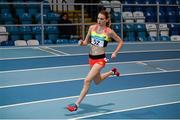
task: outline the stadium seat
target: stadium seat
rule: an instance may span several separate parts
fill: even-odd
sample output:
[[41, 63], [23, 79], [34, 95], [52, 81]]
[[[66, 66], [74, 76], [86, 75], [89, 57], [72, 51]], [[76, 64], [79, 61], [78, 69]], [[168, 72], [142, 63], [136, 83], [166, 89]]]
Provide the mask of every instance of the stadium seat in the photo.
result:
[[176, 41], [180, 41], [180, 35], [172, 35], [170, 38], [170, 40], [176, 42]]
[[176, 18], [178, 23], [180, 23], [180, 5], [178, 8], [177, 6], [176, 13], [177, 18]]
[[123, 12], [122, 17], [123, 15], [123, 19], [126, 23], [130, 23], [134, 22], [134, 18], [132, 12]]
[[119, 24], [115, 24], [113, 25], [112, 26], [113, 30], [120, 36], [121, 36], [121, 25]]
[[167, 25], [168, 24], [159, 24], [159, 34], [160, 32], [159, 40], [162, 41], [170, 41], [169, 33], [169, 29]]
[[145, 17], [143, 13], [144, 12], [136, 11], [134, 12], [133, 13], [133, 17], [134, 15], [135, 22], [140, 23], [144, 23], [145, 21]]
[[42, 2], [44, 3], [43, 8], [43, 13], [46, 14], [50, 12], [51, 11], [49, 2], [45, 0]]
[[15, 42], [14, 40], [14, 45], [17, 46], [27, 46], [27, 42], [24, 40], [16, 40]]
[[[0, 4], [0, 13], [8, 13], [6, 12], [10, 13], [10, 6], [7, 4]], [[4, 2], [2, 1], [0, 1], [0, 2]], [[6, 0], [6, 2], [7, 2], [7, 1]]]
[[22, 37], [25, 41], [26, 40], [32, 39], [32, 31], [30, 26], [21, 26], [20, 29], [21, 35], [22, 33]]
[[19, 16], [23, 14], [24, 12], [25, 14], [25, 9], [26, 9], [25, 5], [21, 4], [14, 4], [15, 11], [17, 16]]
[[167, 22], [167, 16], [165, 12], [165, 8], [164, 7], [160, 7], [159, 16], [159, 21], [165, 23]]
[[44, 44], [53, 44], [53, 41], [49, 39], [45, 39], [44, 42]]
[[170, 41], [170, 37], [168, 36], [159, 36], [159, 40], [162, 41]]
[[1, 18], [5, 25], [6, 24], [13, 24], [13, 20], [14, 20], [11, 13], [7, 12], [5, 12], [1, 14]]
[[32, 26], [32, 31], [34, 35], [36, 40], [41, 41], [42, 41], [42, 27], [40, 26], [34, 26], [33, 28]]
[[27, 45], [30, 46], [35, 46], [39, 45], [39, 41], [34, 39], [29, 39], [31, 40], [27, 40]]
[[167, 24], [159, 24], [159, 29], [161, 37], [162, 36], [169, 36], [169, 27], [168, 29]]
[[146, 29], [149, 35], [148, 40], [153, 41], [157, 40], [157, 28], [155, 24], [146, 24]]
[[121, 20], [121, 13], [119, 12], [113, 12], [112, 15], [111, 19], [113, 20], [111, 21], [116, 23], [117, 21], [119, 23]]
[[20, 15], [19, 16], [20, 23], [25, 24], [32, 24], [32, 18], [31, 14], [27, 13], [23, 13]]
[[180, 4], [180, 0], [176, 0], [175, 4], [179, 5]]
[[157, 20], [157, 7], [155, 6], [146, 6], [144, 9], [144, 15], [146, 19], [145, 21], [148, 22], [156, 22]]
[[137, 36], [136, 37], [138, 41], [147, 41], [147, 39], [146, 35], [147, 37], [146, 32], [146, 28], [144, 24], [137, 24], [135, 25], [135, 29]]
[[57, 39], [56, 44], [68, 44], [69, 43], [69, 39]]
[[59, 23], [60, 15], [57, 13], [53, 12], [49, 12], [47, 15], [47, 16], [49, 23], [54, 24], [58, 24]]
[[8, 39], [8, 34], [10, 34], [6, 31], [6, 27], [2, 26], [0, 26], [0, 43], [4, 41], [7, 41]]
[[56, 43], [56, 41], [59, 37], [59, 34], [58, 27], [54, 26], [46, 26], [45, 29], [45, 34], [47, 34], [48, 38], [49, 39], [54, 43]]
[[155, 36], [148, 36], [147, 39], [147, 41], [157, 41], [157, 37]]
[[117, 13], [121, 12], [121, 2], [118, 0], [112, 0], [111, 3], [113, 11]]
[[156, 12], [157, 11], [145, 11], [144, 14], [146, 23], [147, 22], [156, 22], [157, 21]]
[[179, 35], [180, 33], [179, 28], [180, 30], [180, 25], [172, 24], [168, 24], [168, 28], [170, 29], [170, 35]]
[[40, 9], [40, 4], [36, 5], [37, 4], [33, 5], [35, 4], [32, 5], [31, 3], [29, 6], [28, 4], [28, 13], [32, 16], [34, 16], [39, 13]]
[[107, 11], [110, 13], [111, 12], [111, 8], [110, 3], [108, 0], [101, 0], [101, 3], [106, 10]]
[[[41, 24], [41, 13], [37, 14], [35, 16], [35, 21], [37, 24]], [[44, 24], [48, 24], [48, 18], [47, 14], [44, 13], [43, 16], [43, 22]]]
[[15, 26], [8, 26], [7, 29], [8, 33], [9, 31], [10, 40], [14, 41], [20, 39], [20, 34], [19, 27]]
[[174, 9], [169, 8], [168, 10], [168, 7], [166, 11], [168, 22], [172, 22], [172, 23], [176, 22], [176, 13]]
[[4, 41], [0, 43], [0, 46], [14, 46], [14, 42], [10, 40], [6, 41]]
[[135, 32], [134, 25], [132, 24], [125, 24], [123, 27], [125, 38], [126, 41], [136, 41]]

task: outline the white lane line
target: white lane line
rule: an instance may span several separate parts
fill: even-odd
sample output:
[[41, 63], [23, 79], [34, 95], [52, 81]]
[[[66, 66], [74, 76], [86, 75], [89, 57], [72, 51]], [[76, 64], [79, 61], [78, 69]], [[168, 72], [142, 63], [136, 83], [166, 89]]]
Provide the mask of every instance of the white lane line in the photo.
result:
[[[154, 52], [159, 52], [174, 51], [180, 51], [180, 49], [168, 49], [164, 50], [145, 50], [131, 51], [121, 51], [120, 54], [123, 53], [138, 53], [143, 52], [141, 53]], [[38, 58], [51, 57], [55, 57], [53, 56], [48, 55], [46, 56], [38, 56], [24, 57], [9, 58], [0, 58], [0, 60], [8, 60], [21, 59], [34, 58]], [[87, 55], [90, 53], [83, 53], [79, 54], [71, 54], [57, 55], [60, 56], [82, 56], [80, 55], [84, 56], [82, 55]], [[106, 52], [106, 54], [110, 54], [113, 52]]]
[[[67, 53], [66, 53], [52, 48], [48, 47], [46, 47], [46, 48], [56, 52], [64, 55], [72, 55]], [[60, 56], [62, 55], [57, 54]]]
[[149, 65], [146, 63], [140, 61], [136, 63], [138, 64], [151, 67], [157, 70], [164, 71], [164, 72], [168, 71], [162, 68], [150, 65]]
[[141, 61], [139, 61], [136, 63], [142, 65], [146, 66], [149, 65]]
[[[26, 86], [39, 85], [47, 84], [58, 83], [67, 82], [78, 81], [86, 79], [84, 78], [76, 78], [74, 79], [57, 80], [55, 81], [39, 82], [34, 83], [20, 84], [14, 85], [4, 86], [0, 86], [0, 89], [8, 88], [17, 87], [22, 87]], [[164, 71], [160, 71], [146, 72], [135, 73], [125, 74], [120, 75], [122, 76], [129, 76], [142, 75], [151, 74], [166, 73], [176, 72], [180, 72], [180, 68], [179, 70], [174, 70]], [[110, 76], [113, 77], [115, 76]]]
[[125, 109], [114, 110], [109, 112], [104, 112], [90, 115], [78, 117], [70, 119], [68, 120], [73, 120], [84, 119], [92, 117], [95, 117], [105, 115], [117, 113], [126, 112], [130, 111], [143, 109], [155, 107], [167, 105], [175, 104], [180, 103], [180, 101], [176, 101], [172, 102], [169, 102], [157, 104], [148, 105], [144, 106], [136, 107]]
[[[81, 65], [77, 65], [63, 66], [53, 67], [39, 68], [28, 69], [16, 70], [2, 71], [0, 71], [0, 74], [6, 73], [17, 72], [29, 71], [44, 70], [52, 69], [67, 68], [71, 68], [84, 66], [88, 66], [88, 64], [85, 64]], [[145, 66], [146, 63], [143, 62], [159, 62], [170, 61], [179, 61], [180, 59], [160, 59], [158, 60], [149, 60], [135, 61], [121, 62], [114, 62], [106, 63], [110, 65], [113, 64], [125, 64], [134, 63], [143, 64], [144, 63]]]
[[[127, 89], [112, 91], [97, 93], [91, 94], [87, 94], [87, 97], [96, 96], [111, 94], [116, 93], [125, 92], [138, 91], [143, 90], [154, 89], [158, 88], [173, 87], [180, 86], [180, 84], [166, 84], [168, 85], [163, 85], [155, 86], [145, 87], [135, 88]], [[12, 107], [27, 105], [32, 104], [42, 103], [49, 102], [57, 101], [62, 100], [77, 98], [80, 96], [78, 95], [79, 96], [74, 96], [64, 97], [52, 99], [43, 100], [28, 102], [15, 104], [7, 105], [0, 106], [0, 109]]]
[[57, 54], [53, 52], [49, 51], [45, 49], [39, 48], [39, 50], [44, 51], [51, 54], [58, 56], [60, 54]]
[[155, 69], [166, 72], [167, 70], [168, 72], [168, 70], [158, 67], [155, 68]]

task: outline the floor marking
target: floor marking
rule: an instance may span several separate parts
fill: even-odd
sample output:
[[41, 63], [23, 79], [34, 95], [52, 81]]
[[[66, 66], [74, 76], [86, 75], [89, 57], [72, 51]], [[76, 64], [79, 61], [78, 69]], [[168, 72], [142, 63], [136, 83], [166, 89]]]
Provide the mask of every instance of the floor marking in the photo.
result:
[[[56, 83], [69, 82], [83, 80], [86, 78], [73, 78], [75, 79], [70, 79], [60, 80], [52, 81], [42, 82], [32, 83], [22, 84], [14, 85], [4, 86], [0, 86], [0, 89], [4, 89], [8, 88], [17, 87], [27, 86], [38, 85], [49, 84]], [[142, 75], [153, 74], [164, 73], [179, 72], [180, 72], [180, 68], [179, 70], [174, 70], [164, 71], [160, 71], [146, 72], [135, 73], [125, 74], [121, 74], [121, 76], [129, 76]], [[111, 76], [109, 77], [113, 77], [115, 76]]]
[[72, 55], [58, 50], [55, 50], [55, 49], [48, 47], [42, 47], [48, 49], [52, 51], [54, 51], [58, 53], [61, 53], [59, 54], [57, 55], [60, 56], [62, 55], [60, 54], [67, 55]]
[[[123, 53], [138, 53], [143, 52], [141, 53], [154, 52], [159, 52], [174, 51], [180, 51], [180, 49], [169, 49], [165, 50], [145, 50], [131, 51], [121, 51], [120, 54]], [[38, 58], [51, 57], [55, 57], [53, 56], [48, 55], [46, 56], [38, 56], [24, 57], [9, 58], [0, 58], [0, 60], [8, 60], [21, 59], [34, 58]], [[70, 53], [72, 54], [66, 54], [62, 55], [56, 54], [54, 55], [62, 57], [65, 56], [82, 56], [80, 55], [84, 56], [82, 55], [88, 55], [89, 53], [74, 54]], [[113, 52], [106, 52], [106, 54], [110, 54]], [[45, 52], [47, 52], [46, 50]], [[52, 52], [51, 54], [53, 54]]]
[[46, 49], [40, 48], [39, 49], [39, 50], [44, 51], [51, 54], [58, 56], [60, 55], [58, 54], [57, 54]]
[[100, 116], [105, 115], [116, 113], [126, 112], [136, 110], [148, 108], [160, 106], [168, 105], [180, 103], [180, 101], [175, 101], [173, 102], [169, 102], [157, 104], [148, 105], [144, 106], [136, 107], [125, 109], [114, 110], [109, 112], [104, 112], [90, 115], [78, 117], [70, 119], [68, 120], [74, 120], [83, 119], [87, 118]]
[[[14, 72], [18, 72], [29, 71], [44, 70], [52, 69], [67, 68], [71, 68], [84, 66], [88, 66], [88, 64], [83, 64], [81, 65], [77, 65], [63, 66], [53, 67], [39, 68], [28, 69], [14, 70], [0, 71], [0, 74]], [[160, 59], [156, 60], [149, 60], [135, 61], [121, 62], [114, 62], [110, 63], [112, 62], [106, 63], [110, 65], [117, 64], [124, 64], [135, 63], [138, 64], [136, 63], [140, 64], [142, 63], [142, 64], [144, 63], [144, 64], [145, 66], [146, 63], [145, 64], [144, 62], [158, 62], [169, 61], [180, 61], [180, 59]]]
[[160, 70], [165, 72], [169, 70], [162, 69], [164, 68], [157, 67], [154, 69]]
[[[124, 92], [137, 91], [151, 89], [161, 88], [168, 87], [173, 87], [180, 86], [180, 84], [168, 84], [166, 85], [155, 86], [145, 87], [136, 88], [126, 89], [113, 91], [103, 92], [99, 93], [87, 94], [87, 97], [96, 96], [111, 94], [120, 92]], [[32, 104], [42, 103], [47, 102], [51, 102], [60, 100], [64, 100], [68, 99], [77, 98], [79, 97], [79, 95], [77, 96], [73, 96], [65, 97], [50, 99], [36, 101], [28, 102], [20, 103], [16, 104], [6, 105], [0, 106], [0, 109], [12, 107], [27, 105]]]

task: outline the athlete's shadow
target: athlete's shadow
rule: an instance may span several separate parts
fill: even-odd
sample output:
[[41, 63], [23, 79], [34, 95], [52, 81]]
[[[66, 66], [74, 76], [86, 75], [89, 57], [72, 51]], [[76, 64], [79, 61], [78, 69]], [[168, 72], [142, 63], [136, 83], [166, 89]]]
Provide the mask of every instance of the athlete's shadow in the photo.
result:
[[85, 114], [89, 113], [94, 112], [92, 113], [103, 112], [109, 112], [113, 110], [103, 108], [103, 107], [108, 106], [114, 105], [114, 103], [110, 103], [102, 105], [95, 106], [90, 104], [84, 104], [82, 103], [80, 107], [81, 108], [76, 111], [71, 113], [66, 114], [64, 115], [69, 116], [78, 115], [76, 114], [80, 115], [81, 113], [81, 115], [87, 113]]

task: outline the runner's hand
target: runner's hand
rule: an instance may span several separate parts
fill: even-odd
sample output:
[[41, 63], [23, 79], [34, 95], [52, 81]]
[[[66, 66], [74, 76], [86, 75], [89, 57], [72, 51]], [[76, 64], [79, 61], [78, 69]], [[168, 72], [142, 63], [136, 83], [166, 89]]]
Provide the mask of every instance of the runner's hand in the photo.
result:
[[78, 45], [82, 46], [83, 44], [83, 40], [79, 40], [78, 43]]

